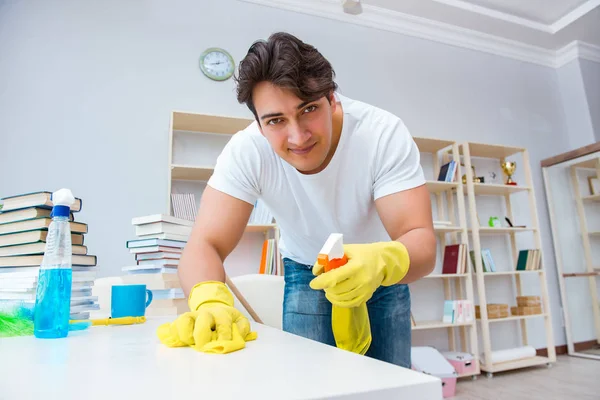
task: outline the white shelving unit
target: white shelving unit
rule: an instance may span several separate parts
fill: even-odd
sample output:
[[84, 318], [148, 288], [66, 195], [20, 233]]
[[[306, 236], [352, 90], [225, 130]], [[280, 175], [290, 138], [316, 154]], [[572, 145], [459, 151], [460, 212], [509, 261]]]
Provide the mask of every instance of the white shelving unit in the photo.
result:
[[[460, 147], [460, 159], [464, 162], [466, 173], [466, 183], [470, 224], [470, 232], [475, 261], [475, 275], [481, 318], [477, 320], [481, 330], [481, 340], [483, 344], [483, 357], [481, 368], [490, 377], [496, 372], [544, 364], [548, 365], [556, 360], [546, 274], [544, 263], [540, 261], [541, 269], [530, 271], [516, 271], [519, 248], [517, 238], [518, 233], [533, 235], [532, 239], [533, 247], [542, 251], [536, 203], [527, 149], [477, 143], [462, 143]], [[493, 326], [505, 323], [518, 322], [520, 329], [520, 340], [522, 347], [529, 344], [527, 320], [543, 319], [544, 323], [547, 356], [537, 356], [513, 362], [493, 363], [491, 359], [493, 348], [491, 331]], [[524, 285], [521, 276], [537, 277], [537, 287], [541, 295], [542, 314], [510, 316], [506, 318], [489, 319], [487, 310], [489, 285], [499, 286], [506, 285], [506, 278], [512, 279], [511, 287], [516, 288], [516, 296], [522, 296], [532, 288]], [[526, 213], [530, 218], [530, 224], [524, 228], [516, 227], [491, 227], [481, 226], [478, 215], [477, 204], [481, 196], [497, 196], [504, 201], [504, 207], [508, 218], [514, 222], [512, 196], [518, 193], [524, 193], [527, 197], [528, 209]], [[517, 164], [525, 176], [525, 185], [515, 185], [475, 182], [472, 167], [475, 159], [487, 159], [499, 163], [521, 157]], [[498, 272], [485, 272], [482, 263], [482, 251], [481, 238], [484, 234], [501, 238], [508, 236], [510, 243], [508, 251], [509, 266]], [[510, 306], [516, 302], [514, 298], [501, 302]], [[492, 276], [499, 279], [491, 280]]]
[[[191, 192], [195, 194], [197, 208], [206, 183], [214, 171], [217, 158], [226, 144], [234, 134], [247, 127], [253, 121], [249, 119], [176, 111], [172, 111], [171, 116], [169, 135], [168, 182], [167, 208], [168, 214], [172, 214], [171, 193], [186, 192]], [[263, 233], [265, 239], [274, 238], [278, 244], [279, 230], [275, 223], [267, 224], [248, 224], [245, 233]], [[276, 258], [281, 267], [282, 261], [278, 251]]]
[[[448, 225], [434, 226], [441, 250], [441, 255], [438, 259], [438, 265], [443, 263], [444, 249], [446, 245], [463, 243], [468, 253], [468, 237], [464, 195], [464, 184], [459, 180], [451, 182], [443, 182], [435, 180], [427, 180], [426, 185], [430, 193], [434, 198], [438, 221], [450, 222]], [[419, 320], [419, 314], [414, 313], [415, 325], [411, 330], [416, 331], [445, 329], [447, 333], [449, 351], [460, 351], [472, 354], [477, 368], [472, 373], [460, 377], [469, 376], [473, 378], [480, 374], [480, 369], [476, 321], [460, 323], [446, 323], [441, 321]], [[444, 300], [468, 300], [475, 305], [472, 276], [470, 272], [470, 265], [467, 261], [467, 273], [453, 274], [432, 273], [424, 278], [425, 281], [434, 280], [442, 280]], [[420, 152], [429, 154], [432, 159], [432, 171], [436, 179], [442, 165], [447, 160], [447, 152], [458, 159], [459, 145], [454, 141], [429, 138], [413, 137]], [[457, 178], [461, 176], [461, 169], [460, 164], [456, 173]], [[440, 303], [438, 307], [443, 308], [444, 304]]]
[[600, 177], [600, 142], [541, 161], [553, 236], [554, 250], [557, 262], [557, 268], [568, 354], [572, 356], [600, 360], [600, 308], [598, 292], [598, 285], [600, 274], [600, 262], [595, 261], [598, 257], [597, 238], [600, 234], [597, 230], [600, 225], [599, 205], [600, 193], [594, 193], [588, 179]]
[[[580, 272], [562, 273], [562, 278], [580, 279], [584, 279], [588, 281], [589, 289], [589, 295], [591, 299], [592, 311], [593, 318], [596, 335], [596, 342], [600, 345], [600, 308], [597, 281], [597, 277], [600, 276], [600, 262], [596, 261], [592, 254], [592, 242], [596, 241], [595, 236], [600, 236], [600, 231], [589, 231], [589, 225], [586, 206], [594, 204], [600, 197], [600, 193], [593, 193], [587, 194], [582, 192], [579, 182], [578, 171], [582, 169], [585, 170], [591, 170], [596, 174], [591, 177], [600, 178], [600, 156], [592, 159], [580, 162], [570, 167], [571, 177], [577, 210], [585, 261], [584, 271]], [[581, 353], [574, 351], [580, 356], [583, 354], [588, 358], [600, 359], [600, 354], [593, 354]]]

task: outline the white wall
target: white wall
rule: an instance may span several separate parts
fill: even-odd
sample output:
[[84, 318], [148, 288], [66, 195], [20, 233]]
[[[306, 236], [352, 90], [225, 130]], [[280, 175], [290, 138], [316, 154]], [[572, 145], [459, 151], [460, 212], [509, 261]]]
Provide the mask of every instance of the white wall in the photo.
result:
[[[68, 186], [85, 201], [80, 220], [90, 223], [90, 232], [86, 240], [91, 252], [98, 255], [103, 275], [115, 274], [131, 260], [124, 243], [134, 235], [129, 221], [135, 216], [166, 211], [168, 117], [172, 109], [250, 117], [250, 113], [235, 101], [233, 81], [217, 83], [204, 78], [198, 67], [198, 56], [208, 46], [226, 47], [238, 62], [255, 39], [267, 37], [273, 31], [286, 30], [317, 46], [335, 67], [341, 92], [399, 114], [414, 135], [522, 146], [530, 150], [552, 305], [554, 332], [557, 345], [565, 342], [560, 323], [558, 290], [539, 160], [570, 149], [557, 74], [552, 69], [400, 35], [230, 0], [194, 1], [189, 0], [128, 2], [108, 0], [102, 2], [56, 1], [10, 1], [0, 8], [0, 142], [1, 191], [3, 195]], [[440, 305], [428, 303], [427, 295], [414, 288], [416, 308], [427, 309]], [[544, 339], [532, 339], [533, 346], [544, 347]], [[498, 336], [498, 347], [512, 345]], [[437, 336], [440, 331], [422, 334]]]
[[581, 147], [594, 142], [595, 138], [590, 111], [586, 94], [586, 86], [582, 76], [581, 63], [586, 60], [576, 59], [557, 69], [557, 74], [561, 97], [567, 128], [569, 149], [573, 149]]
[[584, 84], [588, 107], [596, 141], [600, 141], [600, 63], [581, 59], [580, 62], [581, 73]]

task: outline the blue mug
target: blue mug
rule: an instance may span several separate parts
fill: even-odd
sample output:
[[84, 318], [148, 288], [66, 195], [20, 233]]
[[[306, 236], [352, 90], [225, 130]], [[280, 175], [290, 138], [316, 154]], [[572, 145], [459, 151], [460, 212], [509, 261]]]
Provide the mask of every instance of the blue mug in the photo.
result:
[[142, 285], [113, 285], [111, 291], [111, 318], [128, 317], [138, 317], [145, 316], [145, 309], [151, 304], [153, 296], [151, 291], [146, 289], [146, 285], [140, 284]]

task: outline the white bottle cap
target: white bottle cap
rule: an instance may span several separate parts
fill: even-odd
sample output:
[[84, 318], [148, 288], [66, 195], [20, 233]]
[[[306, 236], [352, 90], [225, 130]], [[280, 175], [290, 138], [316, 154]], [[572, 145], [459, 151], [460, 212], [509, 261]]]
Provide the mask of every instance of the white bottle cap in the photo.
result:
[[52, 194], [52, 198], [53, 206], [61, 205], [70, 207], [75, 201], [75, 199], [70, 189], [63, 188], [57, 191]]

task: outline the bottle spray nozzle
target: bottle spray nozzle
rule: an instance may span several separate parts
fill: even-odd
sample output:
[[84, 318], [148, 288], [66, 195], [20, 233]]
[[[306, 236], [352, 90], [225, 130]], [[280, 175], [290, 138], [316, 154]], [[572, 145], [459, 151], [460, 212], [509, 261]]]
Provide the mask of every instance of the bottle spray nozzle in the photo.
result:
[[70, 206], [74, 203], [75, 199], [72, 193], [69, 189], [63, 188], [53, 193], [51, 198], [53, 205], [52, 216], [55, 217], [61, 216], [64, 217], [68, 217], [70, 212]]
[[61, 189], [57, 191], [55, 191], [52, 195], [52, 201], [54, 206], [60, 205], [69, 206], [69, 207], [74, 203], [75, 199], [70, 189], [64, 188]]

